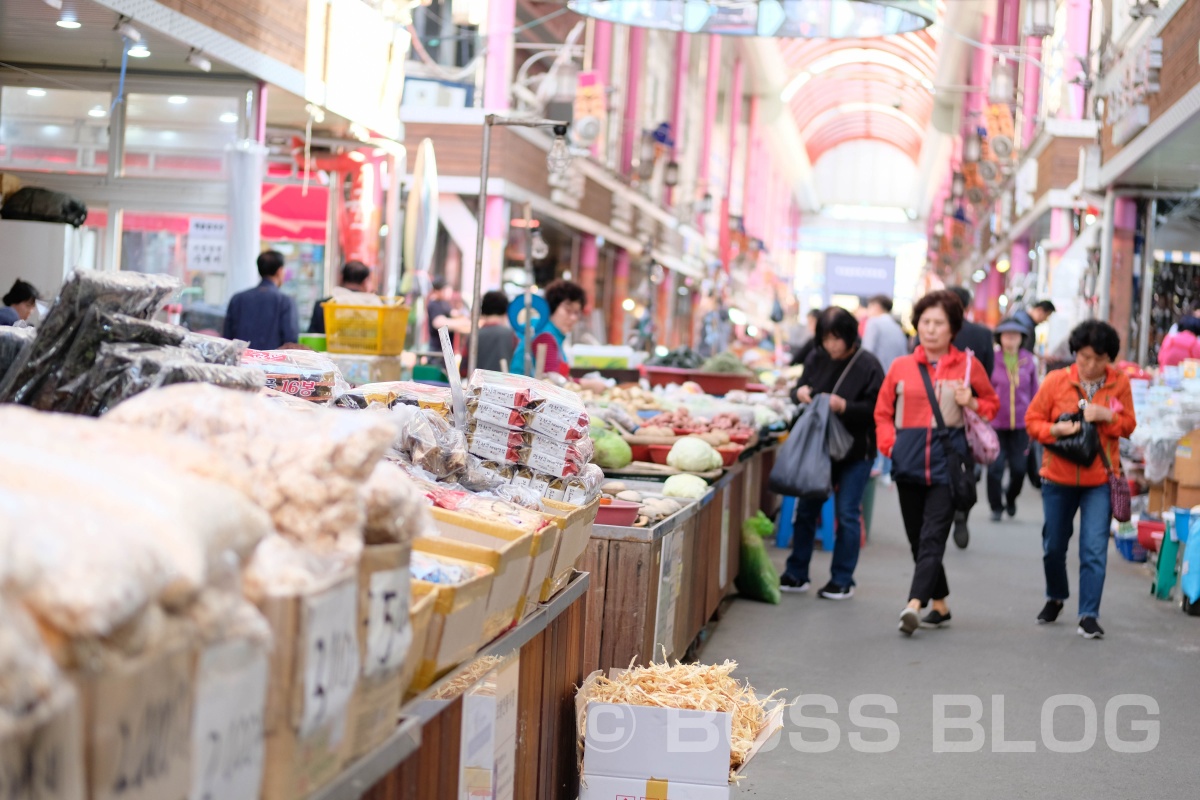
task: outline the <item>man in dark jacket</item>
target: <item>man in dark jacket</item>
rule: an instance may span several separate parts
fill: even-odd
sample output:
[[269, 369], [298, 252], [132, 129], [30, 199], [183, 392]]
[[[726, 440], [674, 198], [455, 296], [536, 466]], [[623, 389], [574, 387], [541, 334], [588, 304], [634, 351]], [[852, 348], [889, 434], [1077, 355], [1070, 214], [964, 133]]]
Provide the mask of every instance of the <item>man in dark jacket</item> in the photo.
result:
[[[968, 320], [965, 315], [971, 307], [972, 293], [964, 287], [956, 286], [949, 289], [960, 299], [964, 309], [964, 319], [961, 330], [954, 339], [953, 344], [955, 348], [964, 351], [969, 349], [985, 368], [987, 378], [990, 382], [995, 362], [993, 331], [985, 326]], [[969, 543], [968, 512], [958, 511], [955, 515], [955, 524], [952, 537], [959, 549], [965, 549]], [[982, 468], [976, 464], [976, 481], [981, 477]]]
[[276, 251], [265, 251], [257, 258], [257, 267], [262, 281], [257, 287], [235, 294], [229, 302], [223, 332], [225, 338], [246, 340], [253, 350], [275, 350], [286, 344], [298, 342], [299, 326], [295, 301], [280, 290], [285, 278], [284, 256]]
[[371, 268], [360, 261], [351, 260], [342, 265], [340, 284], [334, 291], [334, 295], [320, 299], [315, 303], [308, 332], [315, 334], [326, 334], [324, 310], [325, 303], [341, 294], [365, 294], [371, 292], [368, 283], [371, 276]]

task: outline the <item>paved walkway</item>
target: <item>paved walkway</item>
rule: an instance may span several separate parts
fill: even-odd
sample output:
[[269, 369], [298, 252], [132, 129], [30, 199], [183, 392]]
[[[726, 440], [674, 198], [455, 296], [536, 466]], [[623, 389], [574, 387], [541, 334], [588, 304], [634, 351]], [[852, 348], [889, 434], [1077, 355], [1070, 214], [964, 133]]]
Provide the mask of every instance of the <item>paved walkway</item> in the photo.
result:
[[[1017, 517], [994, 525], [978, 506], [972, 516], [972, 543], [964, 552], [951, 545], [946, 560], [953, 620], [945, 630], [920, 630], [909, 640], [897, 633], [897, 617], [906, 600], [912, 565], [894, 490], [879, 488], [871, 541], [858, 564], [856, 597], [842, 602], [818, 600], [813, 593], [784, 596], [782, 606], [736, 600], [702, 653], [704, 662], [739, 661], [739, 673], [761, 691], [786, 686], [788, 696], [826, 695], [836, 703], [836, 712], [814, 705], [793, 708], [778, 746], [749, 765], [741, 795], [757, 798], [886, 797], [890, 800], [960, 798], [1138, 798], [1195, 796], [1200, 782], [1200, 619], [1182, 615], [1177, 602], [1158, 602], [1149, 595], [1150, 575], [1143, 565], [1130, 564], [1110, 549], [1101, 621], [1107, 632], [1105, 640], [1087, 641], [1076, 635], [1076, 601], [1073, 596], [1058, 624], [1040, 627], [1034, 622], [1043, 602], [1040, 495], [1026, 487]], [[979, 729], [949, 730], [939, 737], [934, 720], [970, 717], [970, 706], [952, 706], [935, 713], [938, 694], [979, 697]], [[1157, 717], [1138, 707], [1112, 708], [1112, 730], [1106, 733], [1106, 711], [1113, 697], [1129, 694], [1147, 695], [1159, 704]], [[1158, 721], [1158, 745], [1144, 753], [1114, 752], [1125, 741], [1145, 740], [1143, 720]], [[1095, 741], [1085, 752], [1063, 753], [1059, 743], [1088, 742], [1083, 705], [1095, 707]], [[811, 572], [814, 590], [828, 580], [829, 554], [817, 550]], [[878, 706], [850, 707], [861, 695], [884, 695], [895, 700], [894, 714]], [[886, 719], [895, 724], [891, 752], [865, 753], [863, 744], [887, 741]], [[936, 741], [964, 742], [968, 752], [935, 752]], [[829, 738], [834, 725], [840, 738], [831, 752], [811, 752]], [[1073, 541], [1070, 568], [1072, 592], [1077, 586], [1078, 568]], [[1081, 695], [1053, 712], [1058, 695]], [[1001, 752], [1021, 741], [1034, 752]], [[994, 695], [1003, 699], [1002, 720], [994, 714]], [[785, 551], [770, 547], [777, 566], [782, 567]], [[1043, 715], [1054, 718], [1053, 730], [1043, 731]], [[857, 712], [876, 721], [859, 724], [851, 716]]]

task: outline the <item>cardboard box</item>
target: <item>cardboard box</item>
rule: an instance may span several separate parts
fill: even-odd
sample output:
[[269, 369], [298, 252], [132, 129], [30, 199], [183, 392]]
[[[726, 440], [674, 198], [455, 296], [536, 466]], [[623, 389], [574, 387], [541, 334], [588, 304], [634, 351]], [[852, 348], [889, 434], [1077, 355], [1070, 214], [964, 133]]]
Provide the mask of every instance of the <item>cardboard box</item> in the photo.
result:
[[548, 510], [555, 515], [561, 531], [560, 541], [551, 574], [544, 585], [539, 600], [546, 602], [569, 583], [573, 571], [585, 552], [591, 537], [597, 512], [599, 508], [599, 497], [585, 506], [576, 506], [549, 500], [543, 501]]
[[524, 608], [518, 621], [536, 611], [543, 590], [550, 579], [560, 545], [562, 530], [555, 524], [547, 527], [535, 534], [531, 566]]
[[[460, 584], [452, 585], [435, 584], [417, 580], [412, 581], [414, 595], [421, 597], [430, 594], [436, 595], [423, 655], [410, 688], [412, 692], [421, 692], [448, 671], [473, 655], [484, 642], [483, 631], [494, 574], [491, 568], [482, 567], [482, 573]], [[480, 564], [442, 556], [441, 560], [458, 561], [468, 568], [480, 568]], [[424, 549], [418, 539], [414, 544], [414, 550]]]
[[[721, 712], [706, 712], [645, 706], [617, 705], [586, 700], [589, 687], [601, 673], [595, 672], [586, 679], [577, 696], [577, 714], [586, 709], [589, 723], [585, 726], [580, 800], [618, 800], [629, 797], [662, 800], [727, 800], [730, 796], [731, 715]], [[767, 721], [745, 761], [738, 770], [739, 775], [761, 749], [782, 727], [783, 704], [777, 701], [768, 715]]]
[[352, 740], [347, 723], [361, 667], [358, 642], [358, 575], [351, 573], [325, 589], [311, 594], [268, 598], [260, 607], [275, 633], [270, 663], [270, 683], [264, 728], [266, 733], [266, 758], [262, 800], [289, 800], [309, 794], [334, 779], [349, 756]]
[[352, 740], [349, 757], [356, 758], [367, 753], [385, 740], [396, 728], [403, 691], [401, 684], [403, 667], [408, 661], [413, 642], [410, 614], [411, 591], [409, 566], [411, 546], [407, 544], [367, 545], [360, 559], [358, 593], [359, 643], [362, 672], [351, 710], [349, 724]]
[[72, 684], [66, 683], [32, 713], [9, 727], [0, 726], [0, 796], [34, 800], [86, 800], [84, 763], [84, 723], [78, 695]]
[[1200, 429], [1194, 430], [1180, 438], [1176, 447], [1174, 467], [1174, 478], [1180, 486], [1200, 486]]
[[418, 538], [418, 547], [426, 551], [484, 564], [492, 568], [494, 576], [483, 633], [484, 641], [491, 641], [514, 624], [524, 613], [532, 568], [535, 534], [502, 523], [489, 521], [433, 507], [433, 516], [441, 537]]
[[178, 644], [111, 666], [96, 674], [74, 673], [72, 677], [81, 698], [85, 731], [88, 795], [91, 800], [152, 800], [187, 797], [191, 784], [192, 762], [191, 722], [193, 709], [195, 653], [189, 646]]
[[377, 356], [334, 353], [325, 354], [337, 365], [345, 380], [353, 386], [375, 383], [400, 381], [402, 372], [401, 356]]
[[437, 596], [430, 592], [418, 598], [414, 593], [411, 597], [409, 618], [413, 637], [409, 653], [401, 670], [399, 692], [402, 700], [409, 696], [418, 667], [422, 663]]
[[257, 800], [261, 791], [265, 762], [264, 716], [267, 699], [269, 674], [269, 651], [265, 644], [245, 639], [234, 639], [209, 645], [198, 655], [196, 670], [196, 695], [191, 731], [192, 762], [193, 766], [190, 799], [219, 798], [223, 800]]

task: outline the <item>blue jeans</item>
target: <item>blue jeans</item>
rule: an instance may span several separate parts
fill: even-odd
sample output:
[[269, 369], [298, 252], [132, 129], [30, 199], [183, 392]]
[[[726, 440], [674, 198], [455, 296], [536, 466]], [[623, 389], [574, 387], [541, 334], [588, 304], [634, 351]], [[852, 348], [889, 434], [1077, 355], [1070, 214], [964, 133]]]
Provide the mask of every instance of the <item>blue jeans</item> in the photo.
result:
[[[863, 497], [874, 460], [867, 459], [835, 468], [833, 477], [835, 485], [834, 498], [836, 521], [836, 537], [831, 569], [831, 581], [840, 586], [854, 586], [853, 576], [858, 560], [861, 544], [861, 507]], [[798, 498], [796, 502], [796, 514], [793, 537], [792, 553], [787, 560], [785, 573], [802, 582], [809, 580], [809, 566], [813, 551], [817, 523], [824, 501]]]
[[1047, 599], [1065, 601], [1069, 596], [1066, 556], [1077, 510], [1080, 517], [1080, 562], [1079, 617], [1098, 617], [1105, 577], [1111, 514], [1110, 488], [1106, 483], [1095, 487], [1074, 487], [1043, 481], [1042, 494], [1044, 510], [1043, 544]]

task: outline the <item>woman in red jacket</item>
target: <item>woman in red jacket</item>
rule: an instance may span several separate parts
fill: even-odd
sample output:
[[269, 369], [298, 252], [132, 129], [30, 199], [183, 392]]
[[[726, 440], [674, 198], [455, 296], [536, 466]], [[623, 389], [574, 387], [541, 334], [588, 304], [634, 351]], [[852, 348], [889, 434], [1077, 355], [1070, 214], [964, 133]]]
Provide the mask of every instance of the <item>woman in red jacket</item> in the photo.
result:
[[[1047, 449], [1043, 453], [1041, 472], [1044, 513], [1043, 542], [1047, 601], [1037, 620], [1040, 625], [1056, 621], [1069, 594], [1066, 555], [1077, 512], [1080, 518], [1080, 575], [1079, 622], [1077, 632], [1086, 639], [1103, 638], [1104, 632], [1097, 621], [1105, 576], [1111, 513], [1111, 500], [1107, 468], [1100, 454], [1088, 466], [1080, 466]], [[1136, 427], [1129, 377], [1111, 365], [1121, 351], [1118, 332], [1104, 321], [1090, 320], [1074, 328], [1067, 342], [1077, 362], [1070, 368], [1049, 372], [1025, 415], [1028, 434], [1049, 447], [1058, 439], [1078, 433], [1080, 422], [1060, 421], [1060, 415], [1077, 413], [1082, 403], [1084, 420], [1096, 426], [1102, 450], [1113, 470], [1120, 473], [1119, 439], [1130, 435]]]
[[[920, 343], [913, 354], [894, 360], [880, 391], [874, 412], [879, 450], [893, 460], [892, 475], [897, 485], [903, 520], [916, 564], [908, 604], [901, 614], [899, 630], [910, 636], [921, 623], [935, 628], [951, 619], [946, 600], [949, 590], [942, 562], [954, 515], [944, 443], [956, 448], [964, 459], [970, 458], [963, 425], [962, 407], [968, 407], [990, 421], [1000, 404], [981, 362], [951, 345], [962, 324], [964, 310], [958, 297], [950, 291], [934, 291], [914, 304], [913, 315]], [[927, 376], [950, 436], [939, 436], [926, 380]], [[922, 621], [918, 612], [932, 601], [932, 609]], [[965, 382], [969, 358], [971, 366], [969, 387]]]

